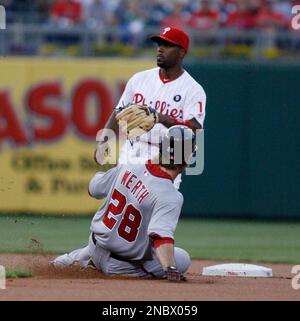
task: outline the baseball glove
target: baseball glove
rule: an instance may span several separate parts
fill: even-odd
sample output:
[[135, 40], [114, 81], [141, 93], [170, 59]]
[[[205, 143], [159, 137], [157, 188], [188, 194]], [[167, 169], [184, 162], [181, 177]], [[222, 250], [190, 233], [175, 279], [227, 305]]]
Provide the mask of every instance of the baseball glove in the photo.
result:
[[126, 133], [128, 138], [134, 139], [151, 130], [156, 123], [158, 123], [159, 119], [158, 114], [155, 109], [148, 107], [141, 106], [136, 104], [130, 104], [124, 107], [120, 107], [116, 115], [116, 119], [122, 131]]

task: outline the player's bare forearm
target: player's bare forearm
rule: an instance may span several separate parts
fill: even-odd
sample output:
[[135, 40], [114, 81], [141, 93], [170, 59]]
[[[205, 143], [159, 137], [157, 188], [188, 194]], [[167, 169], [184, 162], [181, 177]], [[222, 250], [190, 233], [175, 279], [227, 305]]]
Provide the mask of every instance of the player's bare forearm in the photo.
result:
[[[177, 124], [177, 123], [174, 118], [171, 117], [167, 115], [161, 114], [159, 114], [159, 122], [168, 128], [169, 128]], [[200, 123], [194, 118], [188, 121], [189, 125], [189, 126], [194, 132], [198, 129], [202, 129], [202, 127]]]
[[119, 131], [119, 127], [117, 122], [115, 118], [116, 112], [114, 109], [109, 119], [107, 121], [104, 128], [101, 130], [101, 134], [99, 138], [98, 136], [98, 142], [106, 142], [108, 139], [109, 135], [107, 130], [113, 130], [117, 138], [118, 138]]
[[174, 257], [174, 245], [169, 243], [165, 243], [167, 244], [163, 244], [156, 248], [156, 254], [158, 258], [160, 263], [162, 266], [163, 270], [165, 270], [170, 266], [176, 266], [175, 260]]
[[109, 141], [112, 137], [112, 131], [114, 132], [116, 139], [117, 140], [118, 140], [119, 128], [118, 124], [115, 118], [115, 113], [116, 115], [115, 109], [106, 123], [104, 128], [99, 130], [96, 137], [97, 143], [96, 148], [94, 152], [94, 159], [97, 164], [101, 166], [105, 164], [106, 160], [106, 157], [110, 154], [110, 150]]

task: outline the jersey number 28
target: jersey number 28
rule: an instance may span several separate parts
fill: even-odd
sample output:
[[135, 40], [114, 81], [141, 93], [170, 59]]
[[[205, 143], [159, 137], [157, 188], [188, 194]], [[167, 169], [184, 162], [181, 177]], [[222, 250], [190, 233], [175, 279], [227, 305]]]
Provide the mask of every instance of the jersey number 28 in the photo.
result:
[[123, 238], [129, 242], [133, 242], [136, 239], [142, 218], [140, 213], [134, 206], [130, 204], [126, 207], [126, 198], [125, 196], [116, 189], [115, 189], [112, 195], [111, 199], [118, 202], [117, 206], [112, 203], [110, 203], [105, 214], [103, 218], [103, 223], [111, 230], [113, 229], [118, 221], [114, 216], [122, 215], [125, 207], [126, 208], [122, 219], [120, 224], [118, 228], [118, 232], [119, 236]]

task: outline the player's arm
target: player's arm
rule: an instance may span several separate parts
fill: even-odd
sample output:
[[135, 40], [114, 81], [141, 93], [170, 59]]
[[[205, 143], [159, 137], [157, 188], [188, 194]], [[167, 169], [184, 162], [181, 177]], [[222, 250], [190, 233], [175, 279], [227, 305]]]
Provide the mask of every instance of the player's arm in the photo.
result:
[[180, 214], [183, 202], [183, 197], [179, 192], [176, 196], [170, 195], [160, 199], [156, 204], [148, 228], [148, 234], [151, 240], [158, 259], [165, 273], [165, 277], [170, 281], [179, 281], [184, 279], [183, 275], [177, 269], [174, 254], [174, 234]]
[[100, 172], [96, 173], [89, 183], [88, 192], [90, 196], [97, 199], [101, 199], [106, 197], [115, 181], [120, 165], [115, 167], [114, 167], [106, 172]]
[[116, 111], [114, 110], [106, 123], [104, 128], [98, 131], [96, 138], [97, 143], [96, 148], [94, 152], [94, 158], [95, 162], [99, 165], [104, 165], [105, 163], [105, 155], [109, 153], [109, 147], [108, 143], [113, 134], [116, 139], [114, 140], [117, 142], [119, 135], [119, 127], [115, 118]]
[[187, 121], [180, 121], [173, 118], [167, 115], [162, 114], [158, 114], [159, 116], [159, 123], [163, 124], [165, 127], [169, 128], [175, 125], [184, 125], [189, 127], [194, 131], [196, 131], [198, 129], [202, 129], [202, 125], [194, 118], [191, 119]]
[[172, 266], [176, 268], [176, 265], [174, 257], [174, 239], [172, 238], [166, 237], [162, 237], [156, 234], [155, 234], [151, 236], [152, 240], [152, 243], [156, 253], [158, 259], [164, 271], [166, 271], [168, 267]]
[[190, 123], [189, 127], [195, 131], [196, 130], [202, 129], [204, 128], [204, 124], [206, 105], [206, 95], [202, 87], [200, 85], [198, 89], [193, 95], [191, 95], [183, 109], [183, 118], [184, 122]]
[[101, 133], [97, 139], [98, 142], [102, 143], [107, 141], [109, 136], [109, 131], [107, 130], [113, 130], [113, 131], [118, 138], [119, 128], [118, 124], [115, 118], [116, 112], [114, 109], [111, 115], [107, 121], [104, 128], [98, 132], [102, 131], [101, 132]]
[[97, 145], [94, 154], [94, 159], [97, 164], [101, 165], [105, 164], [105, 158], [109, 151], [109, 146], [108, 144], [113, 134], [115, 138], [115, 142], [118, 142], [119, 136], [119, 126], [117, 122], [115, 117], [117, 112], [117, 108], [121, 106], [125, 105], [133, 101], [132, 81], [133, 76], [128, 82], [118, 104], [107, 121], [104, 128], [99, 130], [97, 134]]
[[185, 104], [183, 108], [183, 120], [178, 120], [171, 117], [167, 115], [159, 114], [159, 122], [168, 128], [169, 128], [175, 125], [184, 125], [189, 127], [195, 132], [196, 130], [203, 129], [205, 115], [206, 99], [206, 95], [202, 87], [199, 85], [198, 89], [194, 93], [190, 95]]
[[153, 235], [152, 238], [153, 246], [155, 249], [156, 255], [160, 263], [165, 274], [165, 278], [169, 281], [181, 281], [185, 280], [185, 279], [182, 273], [177, 269], [174, 254], [174, 241], [172, 238], [166, 237], [161, 237], [157, 235]]

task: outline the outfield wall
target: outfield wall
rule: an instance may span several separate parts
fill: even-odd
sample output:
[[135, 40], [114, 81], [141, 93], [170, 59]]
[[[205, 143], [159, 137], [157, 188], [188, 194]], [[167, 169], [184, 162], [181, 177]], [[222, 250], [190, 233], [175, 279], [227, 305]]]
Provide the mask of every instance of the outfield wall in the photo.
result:
[[89, 197], [87, 190], [89, 180], [98, 169], [93, 159], [93, 155], [96, 142], [95, 137], [99, 128], [103, 128], [112, 110], [116, 105], [128, 79], [132, 74], [143, 69], [153, 67], [153, 61], [141, 60], [137, 61], [122, 59], [26, 59], [0, 59], [0, 174], [0, 212], [19, 212], [55, 214], [92, 214], [103, 203]]
[[[103, 126], [120, 95], [128, 78], [134, 73], [154, 66], [153, 60], [95, 59], [9, 59], [0, 59], [0, 212], [17, 212], [67, 214], [91, 214], [101, 204], [87, 196], [87, 182], [96, 170], [92, 159], [97, 129]], [[285, 218], [300, 217], [300, 128], [300, 65], [279, 64], [203, 63], [196, 61], [186, 65], [187, 70], [202, 84], [207, 93], [207, 115], [205, 125], [205, 162], [203, 175], [184, 178], [182, 189], [185, 199], [183, 216], [227, 216], [280, 217]]]
[[264, 64], [224, 63], [197, 63], [189, 64], [186, 69], [205, 87], [207, 94], [207, 113], [205, 127], [205, 164], [203, 174], [196, 180], [192, 177], [186, 177], [183, 187], [185, 198], [184, 212], [189, 215], [226, 216], [280, 217], [285, 218], [300, 217], [300, 65], [273, 63]]

